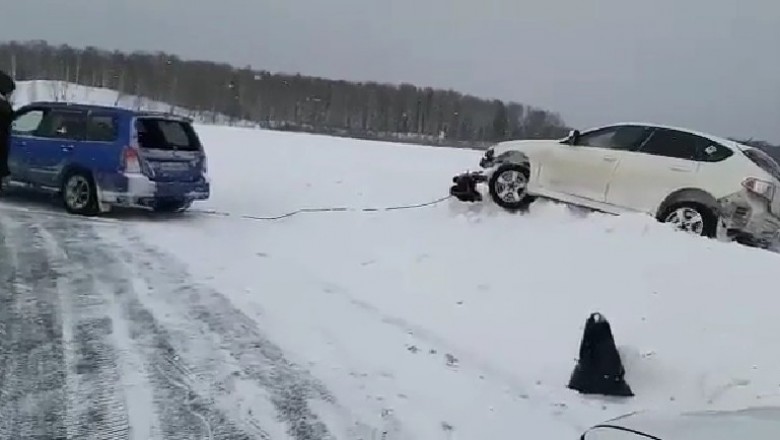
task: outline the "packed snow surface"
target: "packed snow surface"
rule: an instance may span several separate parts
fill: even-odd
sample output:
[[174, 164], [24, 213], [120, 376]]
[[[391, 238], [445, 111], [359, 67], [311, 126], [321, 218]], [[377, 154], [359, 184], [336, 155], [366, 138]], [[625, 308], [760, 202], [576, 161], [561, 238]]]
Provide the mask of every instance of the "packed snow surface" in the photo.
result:
[[[574, 439], [588, 426], [637, 409], [727, 409], [780, 404], [780, 365], [777, 281], [780, 254], [680, 234], [644, 216], [585, 214], [551, 202], [536, 202], [526, 215], [506, 213], [488, 202], [467, 205], [451, 199], [415, 209], [383, 209], [426, 203], [446, 196], [453, 174], [477, 167], [479, 151], [431, 148], [238, 128], [196, 126], [208, 153], [214, 195], [182, 217], [119, 213], [94, 222], [63, 215], [57, 207], [6, 200], [0, 207], [10, 249], [26, 249], [10, 260], [23, 268], [45, 255], [60, 274], [56, 284], [42, 284], [40, 272], [23, 272], [18, 295], [45, 295], [52, 308], [60, 307], [64, 356], [60, 363], [72, 374], [85, 350], [78, 341], [104, 339], [108, 362], [86, 376], [65, 374], [69, 407], [98, 399], [81, 391], [94, 384], [110, 407], [117, 426], [128, 424], [132, 438], [174, 438], [178, 429], [200, 429], [197, 435], [228, 439], [235, 432], [249, 433], [249, 438], [342, 439]], [[594, 311], [610, 320], [635, 397], [627, 399], [587, 398], [565, 388], [577, 357], [584, 321]], [[83, 322], [101, 323], [106, 329], [80, 337]], [[8, 311], [23, 317], [39, 312], [20, 305]], [[347, 208], [333, 211], [291, 213], [307, 208]]]

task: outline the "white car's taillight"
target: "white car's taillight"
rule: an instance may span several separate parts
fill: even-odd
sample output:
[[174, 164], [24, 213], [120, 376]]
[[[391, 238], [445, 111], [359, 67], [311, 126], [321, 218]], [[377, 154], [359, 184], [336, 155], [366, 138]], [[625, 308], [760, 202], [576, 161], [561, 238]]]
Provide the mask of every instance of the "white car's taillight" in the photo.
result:
[[772, 200], [776, 189], [774, 184], [770, 182], [751, 177], [745, 179], [742, 183], [743, 187], [751, 192], [767, 199], [768, 200]]

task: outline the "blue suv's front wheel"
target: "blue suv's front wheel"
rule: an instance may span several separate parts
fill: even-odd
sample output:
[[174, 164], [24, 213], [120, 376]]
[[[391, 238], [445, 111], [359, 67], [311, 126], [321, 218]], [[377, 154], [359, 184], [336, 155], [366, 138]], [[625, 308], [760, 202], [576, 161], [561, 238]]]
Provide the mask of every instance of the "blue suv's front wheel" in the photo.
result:
[[99, 210], [96, 187], [92, 176], [87, 172], [76, 170], [68, 173], [62, 181], [61, 193], [66, 211], [70, 213], [89, 216], [98, 214]]

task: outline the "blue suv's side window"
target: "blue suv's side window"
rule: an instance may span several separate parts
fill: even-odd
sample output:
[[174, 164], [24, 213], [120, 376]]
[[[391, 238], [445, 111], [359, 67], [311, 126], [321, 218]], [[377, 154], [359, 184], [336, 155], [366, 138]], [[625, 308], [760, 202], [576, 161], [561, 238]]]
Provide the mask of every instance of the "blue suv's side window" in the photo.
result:
[[14, 135], [27, 136], [34, 136], [41, 125], [42, 122], [46, 113], [43, 109], [33, 108], [24, 110], [16, 116], [12, 124], [12, 132]]
[[60, 174], [64, 166], [71, 160], [71, 156], [80, 141], [85, 138], [86, 126], [85, 111], [73, 108], [51, 108], [46, 110], [44, 117], [33, 138], [28, 142], [21, 159], [25, 171], [24, 180], [47, 187], [59, 187]]
[[54, 109], [45, 116], [37, 135], [43, 137], [54, 139], [83, 140], [85, 136], [86, 128], [84, 113], [79, 111]]
[[87, 121], [87, 141], [96, 142], [106, 142], [108, 143], [116, 141], [118, 136], [117, 119], [114, 115], [106, 114], [97, 114], [93, 115], [89, 115]]

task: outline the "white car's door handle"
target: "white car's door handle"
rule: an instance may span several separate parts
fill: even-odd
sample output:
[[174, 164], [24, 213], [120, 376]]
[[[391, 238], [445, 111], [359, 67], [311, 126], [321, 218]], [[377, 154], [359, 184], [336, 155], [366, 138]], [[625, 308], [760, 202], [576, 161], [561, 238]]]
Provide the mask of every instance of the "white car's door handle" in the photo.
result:
[[617, 158], [615, 157], [604, 157], [603, 160], [607, 162], [613, 162], [617, 161]]
[[670, 167], [670, 170], [678, 172], [688, 172], [689, 170], [685, 168], [675, 167]]

